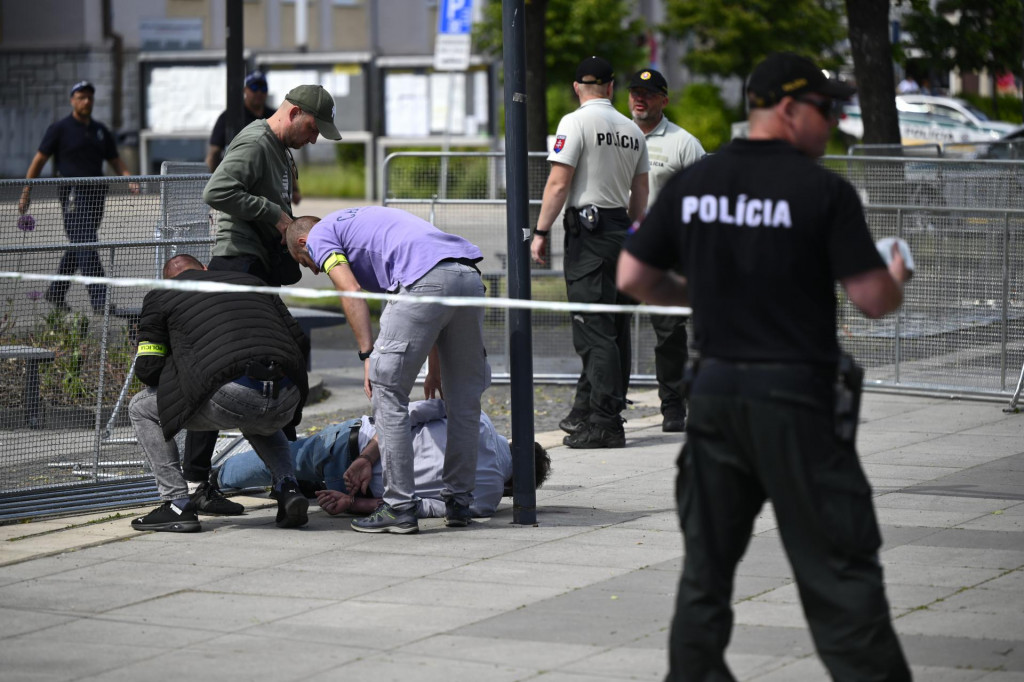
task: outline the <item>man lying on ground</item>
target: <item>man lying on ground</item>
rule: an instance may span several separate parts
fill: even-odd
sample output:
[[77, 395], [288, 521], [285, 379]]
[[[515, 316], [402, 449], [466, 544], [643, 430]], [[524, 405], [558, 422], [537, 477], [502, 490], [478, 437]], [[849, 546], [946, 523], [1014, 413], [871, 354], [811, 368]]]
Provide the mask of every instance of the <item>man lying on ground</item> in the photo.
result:
[[[378, 506], [383, 490], [383, 471], [374, 423], [370, 415], [332, 425], [309, 438], [301, 438], [290, 444], [293, 463], [299, 481], [323, 482], [327, 489], [316, 491], [318, 503], [330, 514], [370, 514]], [[419, 518], [444, 517], [445, 504], [442, 498], [444, 454], [447, 437], [447, 419], [443, 400], [411, 401], [409, 407], [415, 470], [416, 513]], [[487, 517], [494, 513], [502, 496], [511, 494], [512, 460], [508, 441], [498, 433], [487, 415], [480, 412], [479, 427], [476, 487], [470, 509], [474, 517]], [[265, 486], [270, 483], [270, 472], [252, 449], [231, 456], [217, 467], [216, 480], [221, 488], [241, 488]], [[550, 458], [541, 446], [535, 442], [536, 486], [540, 487], [549, 474]]]

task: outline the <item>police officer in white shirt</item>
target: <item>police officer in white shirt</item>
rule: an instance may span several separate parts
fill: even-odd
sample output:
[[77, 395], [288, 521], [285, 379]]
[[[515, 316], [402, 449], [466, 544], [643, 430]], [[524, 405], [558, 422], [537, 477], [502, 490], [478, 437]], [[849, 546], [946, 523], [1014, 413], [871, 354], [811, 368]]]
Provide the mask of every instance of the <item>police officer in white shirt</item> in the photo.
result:
[[[553, 149], [548, 158], [551, 166], [531, 247], [534, 262], [546, 263], [550, 229], [564, 205], [565, 248], [564, 269], [569, 302], [590, 303], [627, 303], [632, 301], [615, 288], [615, 272], [618, 256], [630, 224], [642, 217], [647, 205], [649, 164], [646, 144], [641, 129], [611, 106], [614, 72], [607, 60], [594, 56], [583, 60], [577, 69], [573, 86], [582, 106], [560, 120]], [[573, 312], [572, 317], [573, 343], [584, 364], [572, 409], [559, 426], [569, 433], [563, 442], [571, 448], [601, 448], [624, 447], [625, 439], [621, 418], [629, 376], [630, 350], [629, 315], [623, 314]]]
[[[629, 107], [633, 120], [645, 134], [650, 164], [648, 206], [653, 205], [659, 190], [671, 176], [702, 158], [706, 152], [697, 138], [665, 117], [663, 111], [669, 102], [667, 81], [661, 73], [653, 69], [643, 69], [634, 74], [629, 83]], [[687, 348], [687, 318], [678, 316], [651, 315], [651, 322], [656, 336], [655, 353], [655, 369], [663, 419], [662, 430], [666, 432], [682, 432], [685, 426], [686, 410], [682, 389], [683, 375], [688, 357]]]

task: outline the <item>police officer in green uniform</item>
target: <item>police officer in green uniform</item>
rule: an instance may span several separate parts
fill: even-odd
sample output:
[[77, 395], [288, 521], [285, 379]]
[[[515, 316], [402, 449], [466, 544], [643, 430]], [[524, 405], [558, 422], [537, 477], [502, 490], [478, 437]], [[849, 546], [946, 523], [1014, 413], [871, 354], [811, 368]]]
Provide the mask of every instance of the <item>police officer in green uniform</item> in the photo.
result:
[[858, 196], [851, 184], [819, 165], [840, 104], [855, 92], [848, 84], [826, 78], [811, 61], [790, 53], [776, 53], [754, 68], [748, 87], [750, 133], [672, 178], [640, 227], [627, 240], [618, 267], [618, 284], [625, 292], [649, 303], [692, 305], [696, 346], [702, 358], [690, 385], [687, 440], [680, 457], [677, 496], [686, 552], [671, 635], [669, 680], [734, 680], [724, 660], [732, 622], [732, 578], [751, 536], [754, 520], [766, 499], [770, 498], [816, 648], [834, 680], [909, 680], [911, 675], [891, 622], [878, 553], [881, 540], [867, 482], [854, 447], [861, 372], [841, 354], [836, 337], [836, 280], [843, 286], [850, 301], [871, 319], [898, 309], [909, 272], [897, 248], [887, 269], [871, 239]]
[[[704, 157], [705, 151], [695, 136], [667, 119], [663, 112], [669, 102], [667, 81], [661, 73], [653, 69], [642, 69], [634, 74], [629, 83], [629, 107], [633, 120], [645, 135], [650, 163], [648, 208], [653, 205], [660, 189], [675, 173]], [[686, 408], [682, 393], [683, 376], [687, 360], [687, 318], [679, 316], [651, 315], [650, 319], [655, 332], [656, 342], [654, 350], [656, 375], [663, 419], [662, 430], [666, 432], [682, 432], [685, 426]]]
[[[545, 264], [551, 227], [564, 205], [565, 248], [564, 269], [569, 301], [588, 303], [629, 303], [628, 299], [615, 289], [615, 267], [629, 224], [641, 217], [646, 207], [648, 191], [648, 155], [641, 129], [611, 106], [614, 74], [608, 61], [595, 56], [583, 60], [577, 69], [573, 86], [582, 106], [560, 120], [553, 149], [548, 158], [551, 166], [531, 247], [533, 261]], [[629, 377], [630, 349], [629, 316], [624, 314], [573, 312], [572, 317], [573, 344], [584, 363], [572, 410], [560, 426], [570, 433], [563, 442], [571, 448], [600, 448], [625, 447], [625, 437], [621, 419]]]

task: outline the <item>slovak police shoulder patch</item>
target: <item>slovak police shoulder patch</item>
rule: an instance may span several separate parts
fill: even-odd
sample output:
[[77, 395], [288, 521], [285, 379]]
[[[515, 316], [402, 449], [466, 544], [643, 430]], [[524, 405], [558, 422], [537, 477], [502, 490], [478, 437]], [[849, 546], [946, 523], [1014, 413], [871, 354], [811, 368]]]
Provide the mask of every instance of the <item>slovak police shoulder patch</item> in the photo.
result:
[[553, 149], [554, 153], [559, 153], [564, 147], [566, 136], [564, 135], [558, 135], [556, 138]]

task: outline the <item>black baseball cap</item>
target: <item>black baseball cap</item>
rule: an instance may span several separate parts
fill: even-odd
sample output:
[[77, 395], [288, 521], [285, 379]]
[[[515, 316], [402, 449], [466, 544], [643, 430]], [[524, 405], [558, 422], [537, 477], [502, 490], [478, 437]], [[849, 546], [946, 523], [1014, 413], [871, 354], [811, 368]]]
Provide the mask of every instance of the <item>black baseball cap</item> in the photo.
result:
[[244, 86], [255, 92], [267, 92], [268, 88], [266, 77], [263, 72], [257, 70], [247, 75], [244, 82]]
[[644, 69], [635, 73], [632, 77], [629, 83], [629, 89], [638, 88], [642, 88], [665, 95], [668, 95], [668, 88], [667, 81], [661, 73], [653, 69]]
[[289, 91], [285, 97], [286, 100], [308, 113], [314, 116], [322, 136], [331, 140], [340, 140], [341, 136], [334, 122], [336, 110], [333, 97], [321, 85], [300, 85]]
[[596, 56], [592, 56], [583, 60], [577, 68], [574, 81], [583, 84], [605, 84], [613, 81], [614, 77], [614, 72], [610, 63], [604, 59]]
[[811, 60], [790, 52], [778, 52], [771, 54], [755, 67], [748, 83], [747, 94], [751, 108], [761, 108], [773, 106], [786, 96], [795, 96], [805, 93], [814, 93], [838, 100], [847, 100], [857, 92], [854, 87], [842, 81], [828, 78]]
[[95, 94], [95, 88], [91, 82], [83, 80], [76, 83], [72, 86], [69, 95], [69, 97], [74, 95], [77, 91], [82, 90], [88, 90]]

